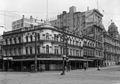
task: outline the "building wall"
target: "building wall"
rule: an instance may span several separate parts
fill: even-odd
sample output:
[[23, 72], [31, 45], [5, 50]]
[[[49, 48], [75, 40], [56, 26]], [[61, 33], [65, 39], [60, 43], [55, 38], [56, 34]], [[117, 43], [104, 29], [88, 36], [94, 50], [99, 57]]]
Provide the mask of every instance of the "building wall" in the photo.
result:
[[107, 34], [109, 33], [105, 34], [104, 38], [105, 36], [104, 41], [105, 39], [104, 43], [105, 49], [104, 47], [105, 51], [104, 49], [105, 57], [105, 64], [108, 65], [114, 65], [119, 63], [120, 61], [120, 41], [118, 39], [114, 38], [109, 35]]
[[[28, 55], [35, 54], [35, 46], [34, 44], [35, 40], [35, 36], [34, 32], [36, 32], [39, 37], [39, 39], [37, 36], [37, 50], [39, 47], [39, 53], [52, 54], [59, 54], [59, 55], [63, 54], [62, 37], [62, 33], [56, 30], [49, 29], [45, 28], [47, 29], [42, 29], [34, 31], [27, 31], [23, 33], [22, 31], [22, 33], [14, 34], [14, 33], [10, 35], [5, 35], [3, 36], [4, 40], [3, 55], [4, 56], [12, 56], [13, 58], [19, 56], [24, 55]], [[71, 34], [72, 35], [68, 34], [70, 35], [67, 35], [68, 41], [68, 55], [73, 56], [78, 56], [82, 57], [83, 56], [81, 47], [83, 46], [83, 42], [81, 37], [78, 37]], [[49, 52], [47, 52], [47, 47], [48, 45]]]
[[63, 13], [57, 16], [57, 19], [53, 21], [51, 21], [52, 26], [55, 26], [59, 28], [66, 27], [68, 27], [71, 31], [75, 30], [79, 30], [80, 29], [82, 24], [81, 21], [84, 21], [80, 19], [82, 19], [82, 13], [80, 12], [76, 12], [76, 8], [72, 6], [72, 7], [69, 8], [69, 12], [68, 13], [65, 11], [63, 11]]
[[36, 19], [31, 16], [29, 17], [31, 18], [25, 18], [24, 14], [23, 17], [20, 19], [13, 22], [12, 23], [12, 30], [20, 29], [26, 27], [31, 27], [40, 25], [44, 22], [43, 21], [42, 19], [41, 21]]

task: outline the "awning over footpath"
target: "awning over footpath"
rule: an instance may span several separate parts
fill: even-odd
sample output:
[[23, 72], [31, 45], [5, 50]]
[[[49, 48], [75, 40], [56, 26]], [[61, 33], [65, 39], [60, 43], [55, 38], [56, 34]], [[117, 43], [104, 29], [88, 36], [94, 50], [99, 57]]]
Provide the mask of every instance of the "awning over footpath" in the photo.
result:
[[89, 58], [87, 59], [94, 60], [103, 60], [105, 58], [99, 57], [95, 57], [93, 58]]
[[[38, 58], [37, 60], [40, 60], [43, 61], [41, 60], [46, 61], [62, 61], [64, 59], [60, 58]], [[75, 58], [69, 58], [69, 61], [94, 61], [90, 59]], [[34, 58], [31, 58], [27, 59], [14, 59], [11, 61], [31, 61], [35, 60]]]

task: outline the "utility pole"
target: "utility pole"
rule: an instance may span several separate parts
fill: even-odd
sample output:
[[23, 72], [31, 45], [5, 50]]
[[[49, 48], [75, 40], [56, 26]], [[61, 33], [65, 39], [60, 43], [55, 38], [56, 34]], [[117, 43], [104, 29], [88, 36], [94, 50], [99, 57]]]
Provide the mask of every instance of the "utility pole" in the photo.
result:
[[63, 34], [62, 36], [63, 38], [63, 53], [62, 57], [63, 61], [63, 67], [61, 75], [65, 75], [65, 57], [66, 59], [65, 50], [65, 36], [64, 29], [62, 30]]
[[[2, 39], [1, 49], [2, 61], [2, 71], [4, 71], [5, 67], [4, 63], [3, 50], [3, 41]], [[2, 28], [4, 28], [4, 26], [0, 26]]]
[[46, 20], [48, 20], [48, 0], [46, 0]]
[[97, 8], [99, 11], [99, 4], [98, 0], [97, 1]]

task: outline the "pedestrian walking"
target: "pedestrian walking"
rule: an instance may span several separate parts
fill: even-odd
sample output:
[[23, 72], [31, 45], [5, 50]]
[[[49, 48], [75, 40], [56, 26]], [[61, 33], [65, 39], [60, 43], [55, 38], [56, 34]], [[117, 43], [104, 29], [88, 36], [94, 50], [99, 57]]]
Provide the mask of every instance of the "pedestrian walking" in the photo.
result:
[[99, 72], [100, 70], [100, 66], [98, 64], [97, 69]]
[[85, 71], [87, 68], [87, 63], [84, 63], [83, 67]]

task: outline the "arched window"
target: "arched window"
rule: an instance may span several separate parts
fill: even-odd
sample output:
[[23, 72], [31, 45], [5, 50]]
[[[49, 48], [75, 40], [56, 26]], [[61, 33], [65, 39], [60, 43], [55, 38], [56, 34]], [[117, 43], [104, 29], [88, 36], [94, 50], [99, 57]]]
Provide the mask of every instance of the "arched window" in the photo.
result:
[[16, 38], [14, 38], [14, 42], [16, 45]]
[[49, 45], [46, 45], [46, 53], [49, 53]]
[[31, 34], [30, 39], [32, 43], [33, 40], [33, 36]]
[[58, 35], [54, 34], [54, 40], [57, 41], [57, 36]]
[[18, 52], [20, 56], [21, 54], [21, 48], [19, 46]]
[[49, 40], [49, 33], [46, 33], [46, 40]]
[[37, 46], [37, 53], [40, 54], [40, 46]]
[[40, 36], [39, 32], [37, 36], [38, 40], [40, 40]]
[[[58, 51], [58, 46], [55, 46], [54, 52], [56, 53], [54, 54], [59, 54]], [[63, 51], [63, 55], [65, 52], [66, 51]]]
[[26, 47], [26, 54], [28, 54], [28, 47]]
[[34, 53], [32, 51], [32, 47], [30, 47], [30, 54]]
[[73, 41], [73, 46], [74, 44], [74, 39]]
[[84, 46], [87, 46], [87, 43], [88, 42], [84, 41]]
[[5, 55], [8, 56], [8, 51], [9, 50], [5, 49]]
[[10, 44], [12, 44], [12, 38], [8, 39], [10, 40]]
[[21, 43], [21, 37], [18, 37], [18, 42]]
[[6, 46], [8, 44], [8, 40], [6, 39], [5, 38]]
[[79, 44], [81, 47], [81, 42]]
[[72, 57], [72, 49], [70, 49], [70, 54]]
[[9, 51], [11, 57], [12, 55], [11, 49], [10, 48]]
[[16, 48], [14, 48], [14, 55], [16, 55]]
[[90, 44], [89, 40], [88, 42], [87, 40], [87, 46], [91, 45]]
[[26, 42], [28, 42], [28, 36], [26, 36]]
[[60, 53], [63, 54], [63, 48], [64, 47], [60, 46]]
[[70, 43], [71, 45], [71, 41], [72, 41], [70, 38]]
[[43, 39], [45, 40], [45, 34], [42, 34]]

